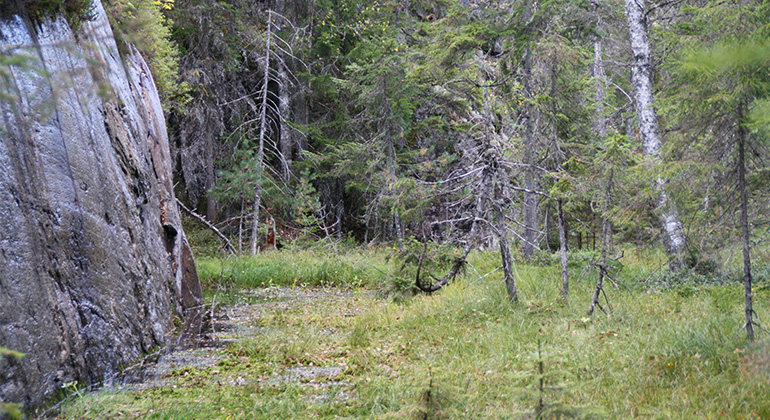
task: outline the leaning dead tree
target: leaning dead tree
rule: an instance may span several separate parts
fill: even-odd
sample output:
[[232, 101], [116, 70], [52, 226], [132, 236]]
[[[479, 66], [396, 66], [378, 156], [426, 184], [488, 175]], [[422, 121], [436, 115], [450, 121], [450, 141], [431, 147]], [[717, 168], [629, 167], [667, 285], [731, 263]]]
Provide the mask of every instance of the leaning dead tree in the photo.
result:
[[429, 274], [430, 280], [426, 281], [424, 277], [421, 277], [421, 271], [427, 249], [427, 241], [424, 246], [423, 252], [419, 260], [416, 277], [415, 284], [421, 291], [428, 293], [434, 292], [442, 288], [455, 278], [465, 264], [468, 250], [464, 252], [464, 256], [456, 258], [449, 272], [444, 276], [440, 278]]
[[[473, 239], [476, 235], [478, 223], [482, 218], [486, 194], [482, 193], [477, 196], [475, 209], [471, 221], [471, 226], [468, 234], [468, 238], [465, 242], [461, 256], [455, 258], [451, 268], [445, 276], [439, 278], [429, 273], [430, 281], [421, 276], [421, 273], [427, 247], [427, 242], [425, 243], [422, 255], [419, 260], [415, 281], [417, 288], [424, 292], [430, 293], [439, 290], [455, 278], [462, 268], [466, 263], [466, 259], [472, 248]], [[485, 180], [486, 174], [482, 178], [482, 184], [486, 184]]]
[[[483, 134], [477, 147], [467, 154], [474, 156], [472, 169], [457, 177], [452, 177], [441, 183], [452, 184], [454, 180], [466, 185], [469, 191], [473, 191], [473, 200], [466, 206], [472, 209], [471, 216], [461, 217], [455, 221], [470, 222], [470, 227], [465, 238], [461, 255], [455, 258], [448, 273], [441, 278], [431, 274], [423, 275], [423, 264], [427, 247], [427, 243], [419, 260], [415, 281], [416, 287], [424, 292], [435, 292], [453, 280], [467, 262], [466, 258], [472, 249], [474, 243], [479, 242], [480, 225], [482, 225], [496, 237], [500, 253], [505, 283], [510, 300], [516, 302], [518, 298], [508, 235], [507, 218], [507, 204], [512, 201], [512, 184], [507, 169], [513, 165], [503, 159], [505, 141], [495, 141], [496, 136], [492, 129], [494, 125], [490, 103], [489, 88], [497, 84], [476, 84], [476, 87], [484, 89]], [[453, 184], [452, 189], [458, 190], [457, 186]]]
[[[481, 174], [476, 188], [470, 188], [476, 192], [472, 216], [458, 219], [465, 222], [470, 221], [470, 226], [464, 240], [463, 250], [459, 256], [455, 257], [449, 272], [440, 278], [432, 274], [425, 274], [422, 269], [427, 249], [427, 241], [419, 259], [415, 281], [415, 286], [422, 291], [428, 293], [437, 291], [455, 279], [467, 261], [467, 256], [473, 248], [473, 244], [479, 242], [480, 225], [484, 224], [496, 237], [501, 257], [501, 263], [507, 290], [510, 300], [516, 302], [518, 298], [508, 237], [507, 219], [505, 215], [506, 190], [505, 184], [508, 179], [498, 158], [495, 153], [486, 153], [485, 157], [490, 161], [478, 171], [471, 171]], [[497, 220], [494, 222], [486, 218], [488, 214]]]

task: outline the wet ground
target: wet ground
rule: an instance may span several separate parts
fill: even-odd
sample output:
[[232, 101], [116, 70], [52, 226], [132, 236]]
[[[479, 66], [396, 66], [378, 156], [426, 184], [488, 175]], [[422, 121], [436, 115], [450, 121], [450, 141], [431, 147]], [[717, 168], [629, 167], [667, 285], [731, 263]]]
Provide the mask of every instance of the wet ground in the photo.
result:
[[[262, 329], [259, 319], [264, 316], [292, 310], [305, 305], [330, 304], [345, 308], [344, 302], [361, 295], [361, 293], [329, 288], [277, 287], [240, 292], [236, 295], [215, 295], [212, 306], [206, 307], [206, 318], [212, 320], [207, 322], [202, 334], [186, 334], [178, 339], [174, 350], [162, 352], [159, 357], [152, 358], [124, 372], [123, 379], [102, 389], [112, 391], [127, 391], [147, 389], [167, 385], [173, 381], [173, 375], [186, 368], [206, 369], [232, 357], [223, 350], [228, 344], [250, 338], [258, 338]], [[291, 382], [310, 387], [319, 388], [348, 385], [342, 381], [326, 380], [340, 376], [346, 366], [297, 366], [268, 379], [269, 383]], [[223, 384], [244, 385], [251, 380], [239, 377], [222, 377]], [[341, 314], [345, 317], [356, 317], [355, 308]]]

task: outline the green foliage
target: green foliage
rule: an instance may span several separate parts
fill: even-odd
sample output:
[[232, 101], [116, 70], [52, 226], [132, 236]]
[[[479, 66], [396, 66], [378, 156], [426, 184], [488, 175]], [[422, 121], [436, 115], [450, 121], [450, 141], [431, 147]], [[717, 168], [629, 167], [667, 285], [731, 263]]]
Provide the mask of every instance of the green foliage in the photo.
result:
[[25, 354], [17, 351], [11, 350], [3, 346], [0, 346], [0, 361], [5, 357], [11, 357], [16, 359], [20, 359], [24, 357], [26, 355]]
[[217, 184], [209, 191], [222, 207], [235, 207], [241, 209], [241, 223], [245, 226], [250, 225], [247, 218], [253, 207], [255, 192], [259, 187], [260, 192], [261, 208], [266, 209], [266, 218], [274, 218], [289, 223], [295, 231], [305, 234], [315, 233], [317, 229], [316, 215], [320, 207], [318, 195], [313, 182], [317, 175], [306, 168], [299, 168], [290, 179], [284, 179], [271, 167], [259, 162], [258, 153], [258, 139], [249, 134], [239, 131], [230, 136], [233, 150], [232, 154], [218, 163], [221, 168]]
[[12, 420], [21, 420], [25, 418], [24, 414], [21, 410], [22, 406], [19, 404], [11, 403], [7, 403], [0, 401], [0, 415], [6, 416]]
[[152, 73], [164, 106], [169, 107], [181, 104], [186, 100], [184, 95], [189, 86], [177, 82], [179, 52], [177, 46], [171, 39], [170, 23], [163, 12], [174, 7], [174, 0], [106, 0], [105, 7], [119, 46], [123, 52], [127, 52], [127, 43], [133, 44], [147, 61]]
[[713, 266], [713, 263], [709, 261], [702, 261], [692, 267], [688, 267], [674, 272], [670, 271], [666, 271], [658, 278], [651, 279], [650, 284], [657, 284], [661, 287], [677, 290], [681, 294], [688, 295], [707, 286], [733, 283], [738, 284], [741, 275], [735, 271], [719, 269]]
[[95, 19], [92, 6], [92, 0], [22, 0], [21, 3], [28, 13], [35, 19], [41, 19], [59, 13], [64, 13], [74, 32], [76, 32], [82, 22], [89, 21]]
[[578, 378], [571, 371], [558, 369], [564, 362], [557, 354], [548, 349], [544, 350], [542, 340], [538, 338], [536, 351], [530, 352], [530, 357], [533, 367], [521, 373], [521, 380], [523, 385], [521, 398], [532, 407], [530, 413], [521, 413], [525, 416], [533, 415], [535, 419], [563, 419], [568, 418], [591, 419], [599, 419], [607, 417], [606, 411], [598, 407], [582, 407], [564, 402], [564, 396], [569, 394], [571, 383]]
[[[767, 209], [763, 195], [767, 194], [765, 170], [767, 131], [762, 123], [765, 116], [764, 103], [770, 95], [770, 78], [766, 70], [770, 60], [767, 27], [768, 7], [760, 2], [748, 1], [743, 4], [708, 2], [687, 8], [687, 30], [676, 29], [666, 37], [678, 50], [678, 59], [669, 63], [672, 79], [676, 84], [666, 91], [664, 111], [673, 124], [684, 128], [674, 132], [669, 141], [673, 157], [677, 162], [669, 167], [674, 171], [672, 193], [684, 203], [682, 207], [692, 221], [691, 236], [707, 236], [698, 242], [698, 253], [716, 255], [731, 248], [741, 232], [735, 220], [727, 220], [726, 215], [735, 211], [740, 201], [736, 192], [736, 164], [745, 166], [749, 195], [749, 220], [760, 220]], [[738, 135], [750, 151], [744, 162], [738, 162]], [[717, 224], [724, 224], [723, 229], [709, 229]]]

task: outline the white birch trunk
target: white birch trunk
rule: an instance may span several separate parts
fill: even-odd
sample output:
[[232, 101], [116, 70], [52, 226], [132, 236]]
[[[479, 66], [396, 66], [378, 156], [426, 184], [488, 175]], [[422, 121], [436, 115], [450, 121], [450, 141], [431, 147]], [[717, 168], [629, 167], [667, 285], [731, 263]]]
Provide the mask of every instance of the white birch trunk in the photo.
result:
[[[661, 159], [660, 154], [662, 147], [662, 142], [654, 103], [652, 77], [652, 62], [645, 10], [645, 0], [625, 0], [625, 7], [629, 30], [633, 59], [631, 67], [632, 81], [634, 92], [635, 105], [638, 118], [644, 153], [652, 158], [656, 165]], [[664, 190], [667, 180], [658, 176], [655, 186], [659, 195], [657, 205], [661, 220], [664, 241], [668, 254], [673, 257], [672, 268], [678, 268], [682, 263], [682, 259], [686, 244], [681, 221], [674, 203], [669, 200]]]

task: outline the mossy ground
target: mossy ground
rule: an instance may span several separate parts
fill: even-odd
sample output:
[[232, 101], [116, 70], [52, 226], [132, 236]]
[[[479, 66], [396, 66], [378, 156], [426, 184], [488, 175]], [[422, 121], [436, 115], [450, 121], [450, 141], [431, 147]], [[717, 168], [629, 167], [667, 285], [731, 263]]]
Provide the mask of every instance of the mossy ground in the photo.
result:
[[[749, 344], [742, 329], [742, 285], [736, 281], [700, 287], [653, 287], [647, 277], [663, 260], [655, 255], [627, 253], [626, 267], [617, 278], [620, 288], [608, 285], [604, 311], [585, 317], [596, 275], [592, 269], [573, 268], [571, 295], [565, 304], [559, 298], [560, 277], [557, 267], [516, 265], [521, 302], [510, 304], [499, 271], [480, 279], [498, 265], [495, 254], [473, 254], [465, 276], [438, 293], [395, 300], [380, 292], [390, 280], [384, 273], [398, 271], [379, 252], [370, 250], [343, 254], [272, 252], [253, 259], [201, 262], [209, 298], [228, 310], [243, 328], [230, 330], [225, 346], [208, 350], [222, 357], [214, 365], [178, 367], [160, 385], [126, 392], [104, 391], [91, 393], [64, 404], [58, 418], [298, 419], [303, 418], [484, 418], [505, 419], [534, 418], [539, 405], [542, 418], [599, 418], [750, 419], [770, 418], [770, 342], [763, 331], [757, 343]], [[283, 267], [295, 273], [267, 285], [264, 277], [247, 281], [247, 275], [218, 284], [225, 276], [206, 275], [239, 265]], [[761, 321], [769, 318], [767, 284], [758, 283], [754, 303]], [[327, 276], [323, 282], [311, 280], [313, 269]], [[318, 271], [318, 261], [338, 264]], [[306, 275], [302, 281], [291, 278], [300, 271]], [[358, 275], [376, 277], [352, 281]]]

